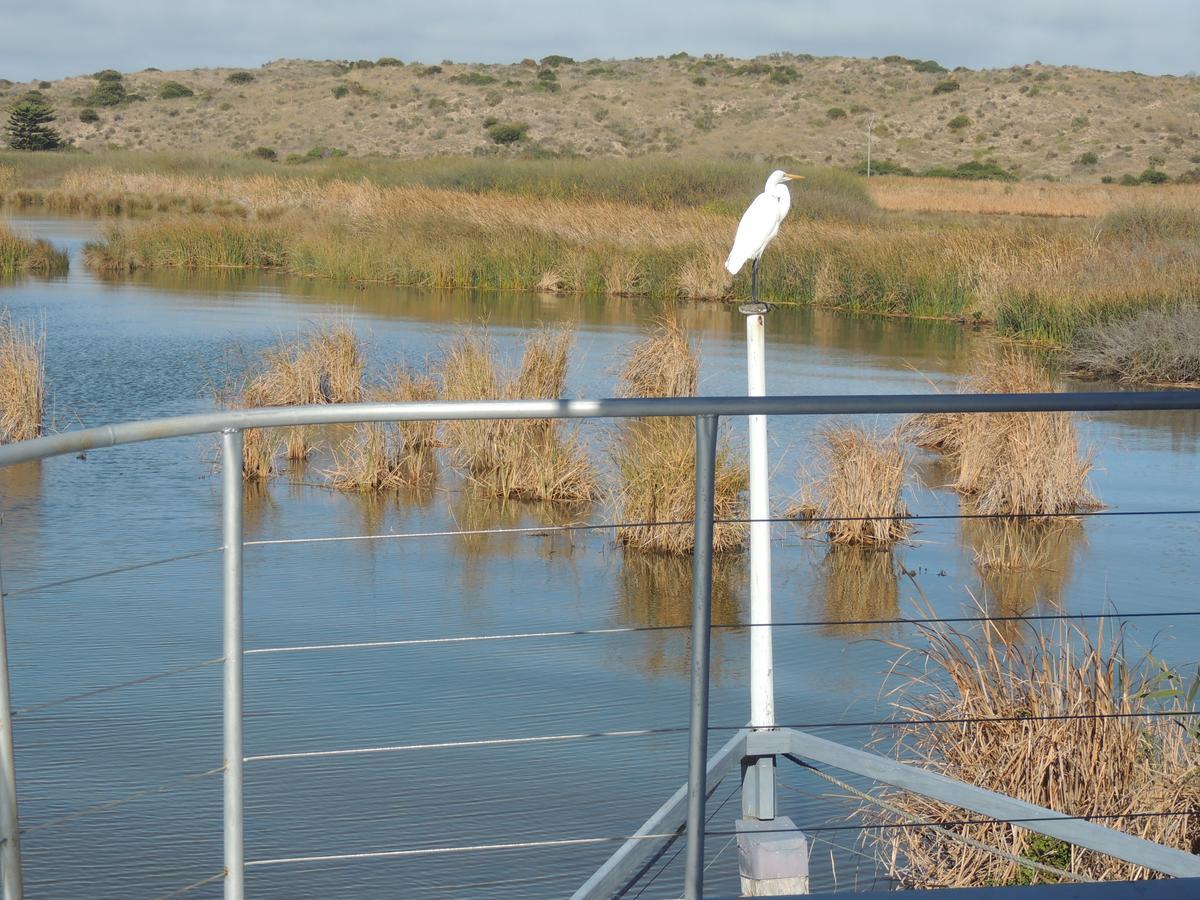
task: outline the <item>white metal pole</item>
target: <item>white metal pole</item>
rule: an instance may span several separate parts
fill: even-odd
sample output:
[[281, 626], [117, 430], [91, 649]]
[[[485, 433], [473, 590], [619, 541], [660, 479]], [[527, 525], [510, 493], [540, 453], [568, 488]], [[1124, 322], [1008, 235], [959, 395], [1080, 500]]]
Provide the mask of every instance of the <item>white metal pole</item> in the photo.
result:
[[0, 593], [0, 835], [4, 841], [0, 857], [4, 900], [21, 900], [23, 896], [23, 886], [12, 724], [6, 630], [4, 618], [4, 600]]
[[[768, 477], [767, 424], [765, 415], [750, 415], [749, 421], [750, 491], [750, 552], [751, 586], [750, 619], [752, 625], [750, 662], [751, 726], [755, 728], [770, 728], [775, 726], [773, 671], [770, 523]], [[761, 304], [745, 304], [740, 310], [746, 315], [748, 363], [748, 394], [752, 397], [765, 396], [765, 318], [768, 306]]]
[[224, 860], [225, 866], [224, 897], [228, 900], [244, 900], [243, 775], [244, 756], [242, 711], [243, 701], [243, 604], [242, 597], [243, 575], [243, 433], [236, 429], [225, 429], [222, 434], [223, 525], [224, 560], [223, 573], [224, 719]]

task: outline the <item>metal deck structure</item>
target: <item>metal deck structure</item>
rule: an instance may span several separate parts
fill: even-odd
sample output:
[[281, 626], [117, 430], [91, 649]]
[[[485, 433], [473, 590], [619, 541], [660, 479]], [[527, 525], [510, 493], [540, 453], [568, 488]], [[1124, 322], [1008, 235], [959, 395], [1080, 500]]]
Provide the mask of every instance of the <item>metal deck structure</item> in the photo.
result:
[[[0, 447], [0, 466], [146, 441], [220, 433], [222, 450], [223, 614], [224, 871], [218, 877], [229, 900], [243, 899], [246, 867], [288, 860], [246, 860], [243, 831], [243, 706], [242, 581], [243, 569], [243, 430], [272, 427], [443, 420], [616, 418], [666, 416], [694, 418], [696, 432], [695, 537], [692, 578], [692, 640], [689, 745], [685, 782], [574, 895], [577, 899], [619, 896], [665, 846], [681, 836], [687, 843], [684, 897], [704, 897], [703, 837], [706, 801], [713, 783], [739, 769], [743, 779], [742, 812], [748, 816], [774, 817], [774, 799], [763, 790], [762, 772], [780, 759], [816, 762], [928, 796], [1000, 822], [1008, 822], [1151, 869], [1180, 880], [1136, 885], [1075, 885], [960, 892], [961, 897], [1003, 900], [1020, 897], [1098, 900], [1120, 897], [1166, 900], [1199, 894], [1200, 857], [1138, 838], [1088, 820], [1033, 805], [795, 729], [747, 725], [710, 757], [708, 705], [714, 475], [719, 417], [942, 413], [1085, 412], [1200, 409], [1200, 392], [1166, 391], [1011, 395], [971, 394], [738, 397], [351, 404], [224, 411], [81, 429]], [[0, 599], [0, 862], [5, 900], [23, 897], [17, 786], [3, 604]]]

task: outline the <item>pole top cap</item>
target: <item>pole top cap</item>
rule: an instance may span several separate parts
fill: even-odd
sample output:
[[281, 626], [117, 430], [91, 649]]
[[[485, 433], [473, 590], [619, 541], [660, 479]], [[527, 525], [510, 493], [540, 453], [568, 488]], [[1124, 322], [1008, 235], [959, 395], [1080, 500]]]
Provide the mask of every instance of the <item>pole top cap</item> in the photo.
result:
[[770, 311], [771, 307], [766, 303], [760, 302], [744, 303], [737, 308], [739, 312], [747, 316], [764, 315]]

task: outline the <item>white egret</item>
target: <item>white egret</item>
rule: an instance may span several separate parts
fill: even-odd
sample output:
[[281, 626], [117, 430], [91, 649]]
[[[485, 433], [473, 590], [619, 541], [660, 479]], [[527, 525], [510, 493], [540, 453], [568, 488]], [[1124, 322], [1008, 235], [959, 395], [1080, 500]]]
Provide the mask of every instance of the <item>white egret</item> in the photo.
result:
[[754, 199], [741, 218], [734, 240], [732, 249], [725, 263], [726, 269], [735, 276], [747, 260], [752, 260], [752, 301], [758, 302], [758, 279], [760, 259], [767, 245], [776, 235], [783, 220], [790, 209], [791, 197], [785, 182], [795, 180], [803, 180], [805, 176], [791, 174], [777, 169], [768, 176], [763, 192]]

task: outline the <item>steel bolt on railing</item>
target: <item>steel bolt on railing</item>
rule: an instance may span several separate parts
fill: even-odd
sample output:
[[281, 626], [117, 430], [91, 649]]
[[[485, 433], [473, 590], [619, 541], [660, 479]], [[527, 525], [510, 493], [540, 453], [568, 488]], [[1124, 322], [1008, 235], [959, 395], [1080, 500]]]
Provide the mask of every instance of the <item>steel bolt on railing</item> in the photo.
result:
[[[693, 553], [691, 695], [687, 786], [675, 794], [574, 896], [601, 896], [607, 887], [619, 886], [653, 854], [655, 841], [673, 836], [686, 806], [685, 896], [698, 899], [703, 893], [704, 812], [709, 778], [721, 778], [740, 758], [794, 754], [935, 797], [979, 813], [1027, 822], [1027, 827], [1174, 875], [1200, 876], [1200, 858], [1094, 824], [1027, 804], [782, 726], [772, 730], [740, 730], [710, 760], [707, 756], [714, 468], [719, 416], [1085, 411], [1200, 410], [1200, 392], [1170, 391], [1012, 395], [889, 395], [685, 398], [353, 404], [226, 411], [91, 428], [0, 446], [0, 466], [129, 443], [220, 432], [222, 444], [224, 667], [224, 893], [229, 900], [243, 899], [245, 866], [288, 861], [245, 861], [243, 813], [243, 737], [242, 550], [245, 545], [242, 515], [242, 430], [249, 428], [376, 422], [486, 419], [684, 416], [696, 418], [695, 544]], [[0, 856], [5, 900], [19, 900], [23, 896], [7, 651], [0, 595]]]

